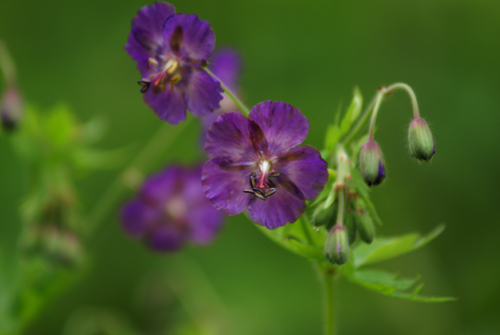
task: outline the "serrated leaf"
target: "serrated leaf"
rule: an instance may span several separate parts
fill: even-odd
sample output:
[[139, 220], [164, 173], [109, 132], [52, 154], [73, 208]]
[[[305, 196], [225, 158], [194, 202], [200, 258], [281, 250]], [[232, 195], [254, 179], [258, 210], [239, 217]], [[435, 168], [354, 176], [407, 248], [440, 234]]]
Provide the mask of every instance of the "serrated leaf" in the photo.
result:
[[354, 260], [356, 268], [366, 265], [390, 259], [417, 249], [428, 243], [437, 237], [444, 229], [444, 225], [440, 225], [426, 235], [422, 236], [416, 232], [399, 237], [385, 238], [378, 237], [371, 245], [364, 244], [359, 246], [354, 252]]
[[404, 292], [411, 288], [420, 280], [421, 276], [419, 275], [414, 278], [399, 278], [398, 275], [376, 270], [358, 270], [351, 273], [347, 273], [343, 272], [351, 281], [371, 290], [386, 296], [402, 299], [424, 302], [438, 302], [453, 301], [457, 299], [450, 297], [427, 297], [419, 295], [424, 285], [423, 283], [419, 284], [411, 293]]

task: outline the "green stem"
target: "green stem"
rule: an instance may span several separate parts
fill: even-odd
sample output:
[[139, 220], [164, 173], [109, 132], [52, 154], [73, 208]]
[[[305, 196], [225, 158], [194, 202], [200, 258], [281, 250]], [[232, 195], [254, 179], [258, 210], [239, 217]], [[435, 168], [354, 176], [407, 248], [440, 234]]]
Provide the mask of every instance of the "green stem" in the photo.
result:
[[335, 294], [336, 296], [335, 287], [336, 282], [335, 279], [335, 274], [333, 268], [322, 268], [318, 266], [318, 270], [320, 273], [321, 279], [323, 283], [324, 295], [324, 335], [336, 335], [336, 328], [337, 322], [336, 313]]
[[96, 203], [86, 220], [87, 229], [87, 234], [92, 234], [109, 213], [110, 208], [114, 207], [120, 198], [122, 193], [126, 190], [126, 186], [124, 182], [124, 178], [127, 174], [144, 172], [174, 141], [183, 131], [193, 118], [189, 116], [186, 121], [176, 126], [166, 125], [162, 125], [138, 154], [129, 166], [126, 167], [114, 180], [102, 196]]
[[381, 88], [378, 93], [377, 95], [375, 104], [373, 110], [369, 128], [369, 140], [373, 140], [374, 136], [374, 132], [377, 114], [384, 96], [384, 92]]
[[7, 85], [15, 85], [16, 80], [16, 76], [15, 69], [12, 59], [4, 43], [0, 39], [0, 67], [2, 70], [4, 74]]
[[412, 103], [413, 111], [414, 118], [419, 118], [419, 110], [417, 101], [416, 96], [414, 92], [409, 85], [408, 85], [404, 83], [395, 83], [385, 88], [384, 93], [386, 94], [396, 89], [402, 89], [406, 91], [409, 95], [411, 99]]
[[304, 214], [298, 219], [299, 221], [305, 236], [309, 244], [314, 246], [315, 244], [310, 232], [310, 227], [312, 226], [309, 220], [306, 216], [306, 214]]
[[218, 80], [221, 86], [226, 94], [235, 104], [241, 111], [244, 115], [248, 117], [250, 113], [249, 109], [241, 102], [236, 95], [212, 72], [207, 68], [205, 68], [205, 71], [214, 78]]
[[348, 135], [344, 141], [343, 144], [344, 147], [348, 147], [348, 146], [356, 137], [360, 131], [364, 126], [369, 118], [370, 115], [378, 96], [378, 93], [372, 100], [368, 107], [365, 111], [362, 117], [353, 130]]

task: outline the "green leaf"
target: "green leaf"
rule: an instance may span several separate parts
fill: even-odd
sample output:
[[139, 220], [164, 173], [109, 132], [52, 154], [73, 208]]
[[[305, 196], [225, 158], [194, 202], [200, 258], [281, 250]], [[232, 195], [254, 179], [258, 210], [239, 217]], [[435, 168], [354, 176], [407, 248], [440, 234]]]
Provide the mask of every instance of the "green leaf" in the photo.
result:
[[354, 263], [357, 268], [366, 265], [390, 259], [417, 249], [427, 244], [441, 234], [444, 229], [445, 225], [440, 225], [426, 235], [424, 237], [417, 233], [408, 234], [400, 237], [386, 238], [377, 238], [371, 245], [364, 244], [359, 246], [354, 252]]
[[398, 275], [376, 270], [358, 270], [351, 273], [342, 271], [351, 281], [371, 290], [386, 296], [403, 299], [425, 302], [438, 302], [453, 301], [457, 299], [450, 297], [427, 297], [419, 295], [424, 285], [423, 283], [419, 284], [411, 293], [405, 292], [415, 285], [420, 280], [421, 276], [419, 274], [414, 278], [399, 278]]

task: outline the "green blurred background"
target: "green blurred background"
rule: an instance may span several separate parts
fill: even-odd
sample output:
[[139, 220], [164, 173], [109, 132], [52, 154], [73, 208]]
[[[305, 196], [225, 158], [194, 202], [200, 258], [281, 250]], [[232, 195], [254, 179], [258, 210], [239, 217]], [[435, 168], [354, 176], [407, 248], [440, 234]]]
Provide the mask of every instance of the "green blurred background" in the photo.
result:
[[[404, 93], [396, 93], [382, 104], [377, 137], [387, 160], [388, 179], [372, 193], [385, 227], [377, 229], [379, 235], [403, 234], [411, 231], [427, 232], [443, 221], [448, 226], [444, 234], [426, 248], [380, 266], [407, 276], [422, 272], [426, 285], [422, 294], [459, 296], [457, 303], [427, 304], [390, 299], [341, 280], [338, 293], [340, 334], [500, 334], [500, 271], [497, 266], [500, 253], [500, 215], [498, 210], [500, 118], [500, 1], [425, 0], [415, 1], [323, 1], [269, 0], [243, 1], [219, 0], [203, 1], [185, 0], [173, 2], [178, 12], [196, 13], [210, 22], [216, 33], [217, 47], [230, 46], [240, 49], [244, 60], [242, 86], [248, 106], [267, 99], [284, 101], [300, 108], [312, 123], [307, 143], [322, 147], [324, 132], [340, 101], [349, 102], [354, 85], [358, 85], [368, 103], [378, 87], [402, 80], [415, 88], [422, 114], [434, 131], [437, 153], [430, 164], [418, 164], [409, 158], [406, 140], [407, 125], [411, 119], [411, 103]], [[222, 316], [233, 334], [320, 334], [322, 327], [322, 302], [320, 286], [310, 263], [277, 247], [257, 231], [243, 216], [231, 217], [214, 245], [200, 249], [189, 247], [180, 255], [155, 255], [122, 233], [115, 214], [111, 214], [88, 249], [94, 262], [86, 277], [47, 307], [31, 329], [30, 334], [61, 334], [69, 317], [83, 308], [97, 307], [115, 311], [138, 328], [152, 316], [139, 309], [138, 295], [145, 279], [163, 270], [183, 283], [193, 281], [195, 288], [185, 290], [210, 305], [210, 294], [198, 293], [204, 273], [225, 306]], [[0, 38], [6, 42], [17, 64], [20, 85], [28, 102], [46, 108], [62, 101], [70, 104], [82, 120], [104, 115], [110, 128], [101, 146], [108, 148], [144, 143], [161, 123], [143, 103], [136, 83], [140, 75], [124, 49], [134, 13], [147, 3], [139, 1], [10, 1], [0, 1]], [[17, 211], [24, 191], [20, 165], [5, 140], [0, 142], [0, 242], [14, 253], [21, 224]], [[197, 143], [197, 125], [191, 124], [187, 133], [160, 161], [192, 162], [202, 155], [194, 148]], [[117, 172], [110, 171], [95, 174], [79, 186], [86, 208], [90, 208]], [[190, 318], [173, 308], [172, 316], [165, 311], [166, 319]]]

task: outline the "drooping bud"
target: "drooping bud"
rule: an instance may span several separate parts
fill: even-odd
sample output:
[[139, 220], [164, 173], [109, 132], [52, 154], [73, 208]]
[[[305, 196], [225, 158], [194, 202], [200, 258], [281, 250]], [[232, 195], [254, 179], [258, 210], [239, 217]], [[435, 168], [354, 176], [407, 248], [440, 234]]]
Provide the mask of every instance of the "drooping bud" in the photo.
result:
[[0, 107], [0, 115], [2, 127], [7, 131], [13, 131], [17, 126], [22, 116], [23, 105], [21, 96], [17, 88], [13, 86], [9, 86], [3, 94]]
[[331, 263], [341, 265], [348, 261], [349, 257], [350, 250], [346, 230], [344, 226], [336, 225], [332, 230], [326, 240], [324, 249], [326, 257]]
[[429, 161], [435, 153], [435, 146], [431, 131], [428, 125], [423, 119], [417, 117], [410, 123], [409, 130], [409, 146], [412, 157], [414, 157], [419, 160]]
[[382, 153], [378, 144], [370, 138], [362, 147], [360, 153], [359, 159], [360, 171], [366, 183], [370, 186], [379, 185], [385, 177], [385, 168]]
[[373, 221], [368, 212], [362, 209], [358, 209], [355, 214], [357, 231], [360, 237], [364, 242], [369, 244], [373, 242], [374, 236], [374, 226]]

